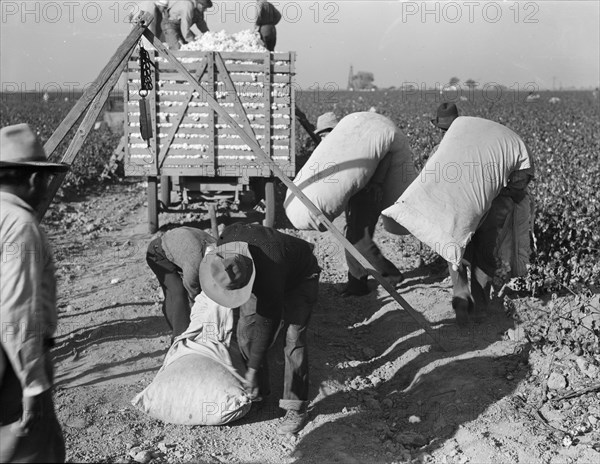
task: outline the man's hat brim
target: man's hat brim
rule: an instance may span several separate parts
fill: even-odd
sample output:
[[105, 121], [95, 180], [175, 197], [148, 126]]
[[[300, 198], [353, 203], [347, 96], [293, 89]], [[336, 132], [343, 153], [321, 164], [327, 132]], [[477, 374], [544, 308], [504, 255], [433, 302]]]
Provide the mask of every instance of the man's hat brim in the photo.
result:
[[[199, 277], [201, 289], [210, 299], [223, 306], [230, 308], [236, 308], [244, 304], [250, 299], [254, 282], [256, 275], [256, 271], [252, 257], [248, 248], [248, 243], [237, 241], [224, 244], [217, 247], [205, 256], [200, 265], [199, 270]], [[233, 254], [240, 254], [248, 258], [252, 261], [252, 273], [248, 282], [244, 287], [237, 289], [227, 289], [219, 286], [213, 277], [210, 271], [212, 262], [221, 259], [223, 255], [231, 255]]]
[[46, 161], [13, 162], [5, 161], [0, 161], [0, 169], [17, 169], [26, 168], [36, 170], [46, 170], [58, 172], [64, 172], [69, 170], [70, 166], [66, 164], [60, 163], [54, 163]]

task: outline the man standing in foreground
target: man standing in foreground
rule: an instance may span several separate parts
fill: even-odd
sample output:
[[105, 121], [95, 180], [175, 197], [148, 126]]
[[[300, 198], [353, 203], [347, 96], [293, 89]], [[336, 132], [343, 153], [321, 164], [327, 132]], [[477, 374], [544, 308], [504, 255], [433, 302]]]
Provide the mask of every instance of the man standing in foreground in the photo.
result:
[[283, 397], [278, 405], [287, 412], [278, 429], [279, 434], [297, 433], [305, 426], [308, 419], [307, 411], [309, 382], [308, 377], [307, 327], [313, 309], [317, 303], [320, 268], [313, 253], [313, 245], [301, 239], [279, 232], [274, 229], [252, 224], [234, 224], [225, 228], [217, 243], [217, 248], [206, 255], [200, 267], [200, 280], [203, 292], [214, 301], [223, 306], [235, 308], [244, 305], [253, 293], [257, 299], [255, 312], [244, 313], [242, 306], [237, 328], [237, 341], [248, 368], [246, 380], [251, 399], [258, 399], [259, 393], [259, 370], [267, 369], [266, 354], [282, 327], [285, 334], [285, 367]]
[[56, 417], [51, 392], [53, 381], [53, 368], [49, 352], [52, 345], [57, 322], [56, 299], [56, 284], [52, 256], [45, 236], [35, 216], [35, 209], [47, 193], [49, 174], [68, 170], [67, 165], [48, 162], [41, 143], [27, 123], [4, 127], [0, 131], [0, 238], [2, 245], [0, 256], [1, 279], [0, 284], [0, 317], [1, 321], [0, 354], [0, 462], [64, 462], [65, 456], [64, 442], [61, 429]]

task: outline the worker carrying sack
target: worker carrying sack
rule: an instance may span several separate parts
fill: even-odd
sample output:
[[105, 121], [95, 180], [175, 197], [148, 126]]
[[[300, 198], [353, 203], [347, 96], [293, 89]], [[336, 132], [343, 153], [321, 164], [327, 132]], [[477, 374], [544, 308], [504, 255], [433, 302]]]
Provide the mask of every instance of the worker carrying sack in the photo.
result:
[[533, 167], [525, 145], [519, 136], [503, 125], [484, 119], [472, 117], [458, 117], [449, 128], [437, 150], [428, 161], [420, 174], [405, 191], [394, 205], [386, 209], [381, 213], [404, 227], [419, 240], [427, 245], [449, 262], [457, 266], [461, 264], [466, 246], [503, 187], [507, 186], [512, 172], [527, 170], [533, 175]]
[[[245, 392], [244, 385], [245, 368], [242, 362], [232, 362], [232, 359], [241, 361], [241, 357], [231, 345], [231, 336], [233, 329], [233, 311], [210, 300], [203, 292], [196, 297], [191, 313], [191, 322], [185, 333], [175, 339], [165, 358], [163, 365], [150, 385], [133, 399], [132, 404], [152, 417], [168, 423], [187, 425], [222, 425], [241, 418], [250, 411], [251, 403]], [[246, 305], [256, 305], [256, 299], [253, 295]]]
[[[386, 172], [383, 177], [383, 208], [393, 204], [417, 175], [407, 138], [395, 124], [385, 116], [371, 112], [356, 112], [343, 117], [333, 130], [318, 145], [307, 162], [294, 179], [294, 183], [329, 220], [333, 220], [344, 211], [350, 198], [365, 187], [373, 177], [380, 163], [386, 155], [390, 157]], [[318, 218], [289, 190], [284, 203], [286, 214], [295, 228], [302, 230], [320, 230]], [[404, 230], [397, 229], [395, 233], [406, 234]]]

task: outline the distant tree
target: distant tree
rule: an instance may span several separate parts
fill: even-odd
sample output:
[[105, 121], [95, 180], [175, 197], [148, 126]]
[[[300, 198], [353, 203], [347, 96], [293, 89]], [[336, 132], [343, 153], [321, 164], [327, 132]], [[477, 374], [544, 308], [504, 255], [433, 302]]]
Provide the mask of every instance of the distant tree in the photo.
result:
[[465, 81], [465, 84], [469, 89], [474, 90], [478, 85], [478, 83], [472, 79], [467, 79], [469, 80]]
[[362, 90], [371, 89], [375, 87], [374, 83], [374, 77], [373, 73], [364, 71], [360, 71], [353, 77], [352, 84], [353, 88], [357, 90]]
[[457, 86], [459, 84], [460, 80], [458, 77], [452, 77], [449, 82], [449, 86]]

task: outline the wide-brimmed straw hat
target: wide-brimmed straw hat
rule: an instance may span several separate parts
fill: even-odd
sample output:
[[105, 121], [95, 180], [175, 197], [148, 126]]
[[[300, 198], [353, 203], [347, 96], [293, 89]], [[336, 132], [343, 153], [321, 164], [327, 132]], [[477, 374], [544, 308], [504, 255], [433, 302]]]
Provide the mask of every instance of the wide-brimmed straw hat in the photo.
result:
[[40, 141], [28, 124], [24, 123], [5, 127], [0, 130], [0, 168], [24, 168], [57, 171], [65, 171], [69, 169], [69, 165], [61, 163], [55, 163], [48, 161], [45, 151]]
[[432, 124], [440, 129], [447, 130], [455, 119], [459, 116], [457, 106], [453, 103], [442, 103], [437, 110], [436, 118], [431, 120]]
[[333, 112], [327, 112], [318, 117], [315, 132], [317, 135], [323, 132], [328, 130], [332, 130], [339, 122], [336, 116]]
[[231, 308], [239, 307], [250, 299], [256, 272], [251, 254], [247, 243], [238, 241], [224, 244], [207, 253], [201, 263], [199, 270], [199, 277], [201, 289], [210, 299], [223, 306]]

